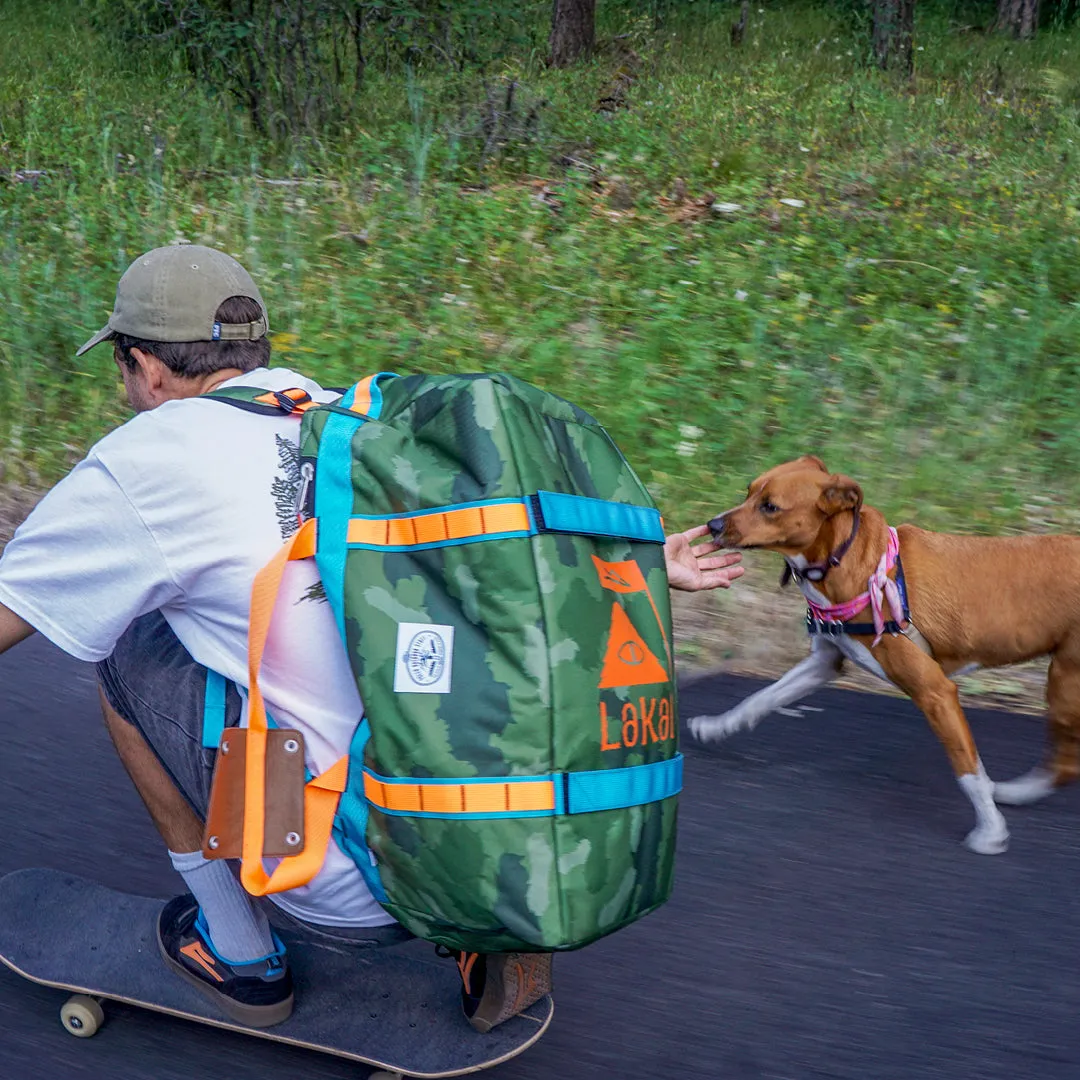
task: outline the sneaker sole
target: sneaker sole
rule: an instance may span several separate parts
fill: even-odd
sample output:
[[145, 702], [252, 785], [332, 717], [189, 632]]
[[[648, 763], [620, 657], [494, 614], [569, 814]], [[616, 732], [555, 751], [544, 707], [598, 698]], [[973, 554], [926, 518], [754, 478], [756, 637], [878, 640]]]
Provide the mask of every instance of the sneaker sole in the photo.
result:
[[488, 1033], [495, 1027], [523, 1011], [549, 993], [552, 987], [552, 953], [509, 953], [489, 955], [485, 991], [475, 1013], [467, 1018], [472, 1027], [482, 1033]]
[[237, 1001], [218, 991], [204, 981], [194, 975], [167, 953], [159, 933], [157, 937], [160, 954], [168, 967], [198, 990], [231, 1019], [246, 1027], [255, 1028], [271, 1027], [284, 1021], [291, 1015], [294, 1005], [294, 993], [279, 1003], [262, 1006], [246, 1005]]

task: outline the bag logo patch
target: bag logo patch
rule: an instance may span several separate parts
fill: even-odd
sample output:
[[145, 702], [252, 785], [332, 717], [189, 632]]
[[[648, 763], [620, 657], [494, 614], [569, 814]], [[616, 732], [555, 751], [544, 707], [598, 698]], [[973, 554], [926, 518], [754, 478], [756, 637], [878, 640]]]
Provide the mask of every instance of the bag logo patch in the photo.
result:
[[400, 623], [398, 628], [394, 688], [396, 693], [447, 693], [451, 690], [454, 627], [449, 625], [432, 624]]

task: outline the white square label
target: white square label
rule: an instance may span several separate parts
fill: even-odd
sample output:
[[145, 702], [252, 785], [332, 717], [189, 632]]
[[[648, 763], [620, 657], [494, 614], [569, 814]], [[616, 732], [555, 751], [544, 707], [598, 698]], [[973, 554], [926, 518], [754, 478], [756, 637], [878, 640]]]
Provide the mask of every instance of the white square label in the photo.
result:
[[450, 692], [451, 686], [454, 626], [432, 624], [398, 623], [394, 689], [398, 693], [420, 693], [441, 694]]

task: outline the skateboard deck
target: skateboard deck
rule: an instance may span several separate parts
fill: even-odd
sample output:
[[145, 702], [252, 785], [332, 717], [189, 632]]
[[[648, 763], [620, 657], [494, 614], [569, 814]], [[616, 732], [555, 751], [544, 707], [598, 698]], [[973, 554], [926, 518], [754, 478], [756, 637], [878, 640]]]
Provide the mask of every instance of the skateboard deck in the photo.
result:
[[102, 1014], [94, 999], [113, 1000], [218, 1027], [355, 1060], [397, 1076], [425, 1078], [457, 1076], [491, 1067], [518, 1055], [539, 1039], [550, 1023], [553, 1007], [550, 995], [486, 1035], [475, 1032], [461, 1016], [459, 975], [453, 962], [436, 958], [432, 947], [419, 948], [417, 943], [382, 950], [333, 947], [281, 930], [294, 977], [296, 1002], [292, 1016], [272, 1028], [252, 1029], [229, 1019], [198, 991], [165, 967], [157, 944], [156, 921], [164, 901], [119, 892], [73, 875], [49, 869], [24, 869], [0, 877], [0, 961], [30, 981], [89, 997], [69, 1000], [60, 1013], [70, 1032], [84, 1036], [96, 1030]]

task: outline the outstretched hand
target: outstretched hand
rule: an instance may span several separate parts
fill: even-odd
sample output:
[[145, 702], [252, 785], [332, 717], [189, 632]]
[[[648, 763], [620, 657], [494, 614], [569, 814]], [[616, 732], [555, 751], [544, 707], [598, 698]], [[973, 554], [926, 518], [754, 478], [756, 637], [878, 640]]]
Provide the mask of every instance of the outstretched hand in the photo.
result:
[[707, 525], [701, 525], [684, 532], [667, 536], [665, 543], [665, 556], [670, 587], [686, 591], [696, 591], [728, 587], [746, 571], [739, 564], [742, 556], [737, 552], [730, 552], [717, 556], [712, 553], [722, 550], [722, 545], [711, 539], [693, 546], [693, 542], [711, 535]]

